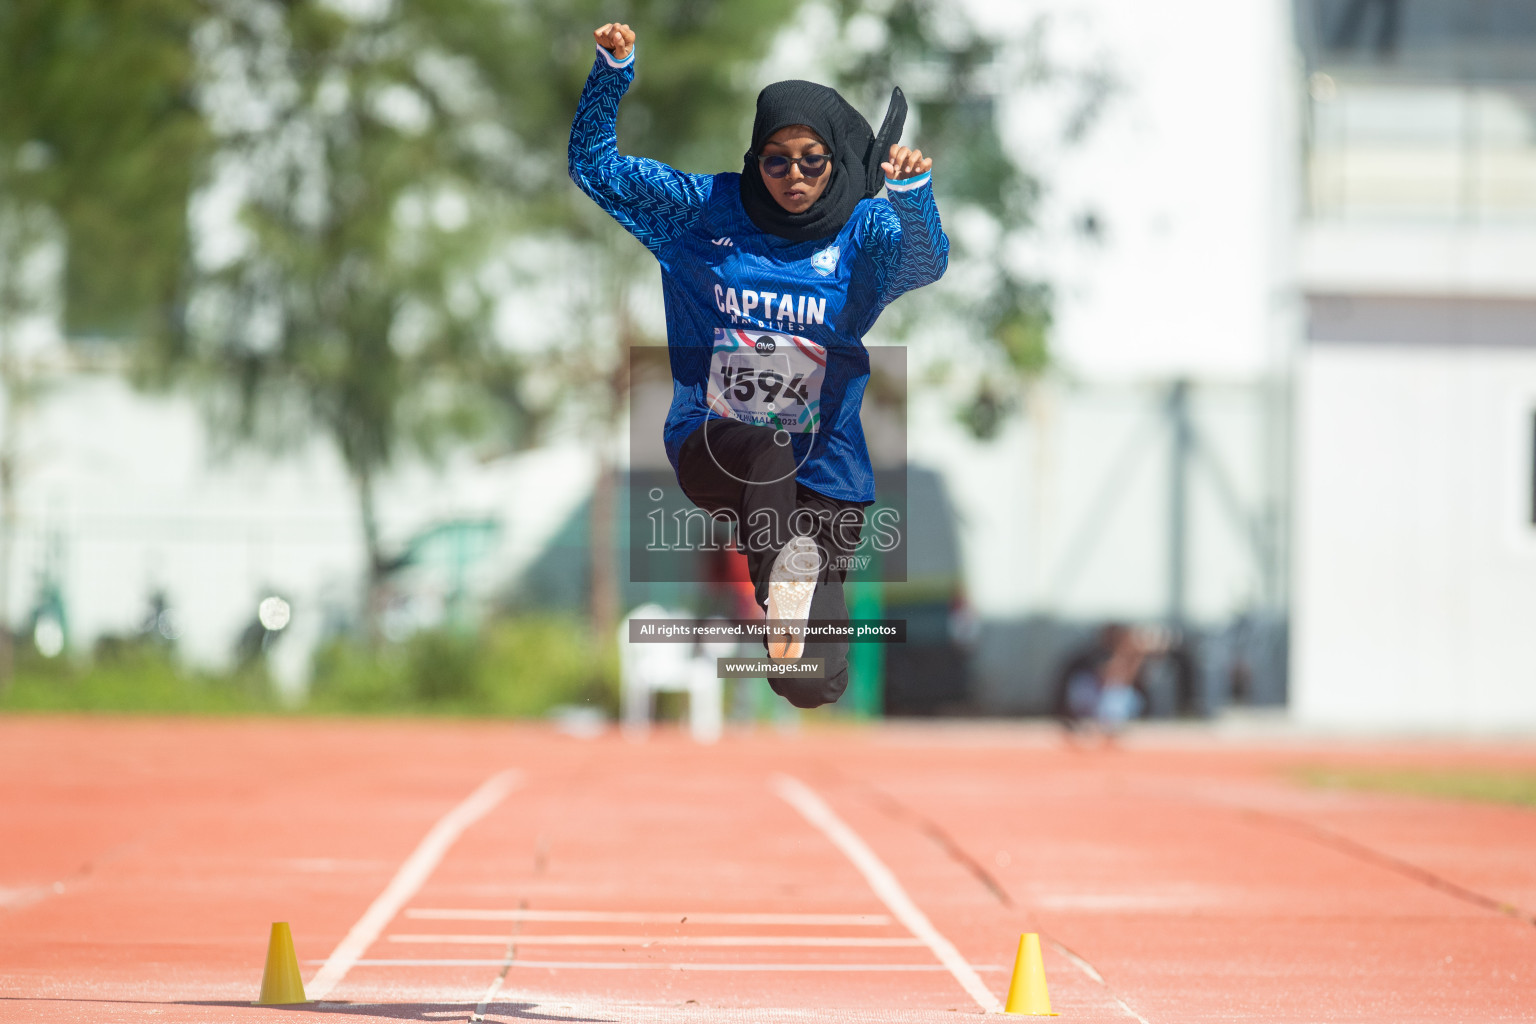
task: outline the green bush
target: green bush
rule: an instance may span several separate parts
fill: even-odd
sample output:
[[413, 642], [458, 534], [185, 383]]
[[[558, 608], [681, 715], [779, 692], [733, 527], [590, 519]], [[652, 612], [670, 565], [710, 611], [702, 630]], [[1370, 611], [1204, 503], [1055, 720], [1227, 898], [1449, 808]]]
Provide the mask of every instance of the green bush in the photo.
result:
[[[420, 632], [403, 642], [371, 649], [352, 639], [335, 640], [316, 653], [309, 703], [299, 711], [378, 714], [426, 713], [534, 718], [561, 704], [593, 705], [613, 714], [617, 708], [617, 653], [611, 642], [600, 649], [589, 642], [590, 631], [579, 620], [546, 616], [526, 616], [492, 622], [478, 633], [441, 630]], [[181, 713], [273, 712], [283, 710], [272, 690], [262, 660], [224, 674], [192, 672], [178, 665], [170, 649], [147, 641], [121, 640], [99, 646], [92, 660], [44, 659], [29, 647], [17, 651], [13, 684], [0, 695], [0, 709]]]
[[375, 652], [350, 639], [339, 639], [326, 644], [316, 654], [308, 704], [311, 710], [380, 713], [408, 709], [414, 704], [407, 673], [402, 665], [401, 650], [388, 648]]
[[379, 713], [414, 711], [517, 717], [537, 716], [560, 704], [592, 704], [611, 711], [617, 707], [617, 660], [612, 646], [599, 650], [589, 642], [589, 631], [578, 620], [536, 616], [502, 620], [491, 624], [477, 634], [440, 630], [420, 632], [406, 641], [371, 652], [349, 639], [335, 642], [318, 652], [309, 707], [321, 711]]
[[0, 709], [180, 713], [233, 713], [272, 710], [275, 706], [264, 674], [258, 670], [222, 675], [191, 672], [178, 665], [168, 648], [150, 643], [126, 642], [103, 647], [93, 659], [43, 658], [28, 646], [17, 648], [12, 683], [0, 696]]

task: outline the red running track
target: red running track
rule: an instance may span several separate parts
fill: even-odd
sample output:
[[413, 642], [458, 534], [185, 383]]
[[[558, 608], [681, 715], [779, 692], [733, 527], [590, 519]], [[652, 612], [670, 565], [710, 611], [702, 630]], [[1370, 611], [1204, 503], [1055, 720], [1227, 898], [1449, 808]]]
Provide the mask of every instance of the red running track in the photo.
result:
[[[8, 1021], [273, 1021], [321, 1015], [344, 1020], [487, 1021], [948, 1021], [1003, 997], [1019, 932], [1041, 931], [1052, 1000], [1062, 1019], [1089, 1022], [1536, 1022], [1536, 812], [1514, 808], [1300, 788], [1286, 772], [1295, 764], [1467, 764], [1536, 767], [1536, 747], [1299, 743], [1238, 746], [1196, 733], [1141, 732], [1122, 750], [1072, 751], [1044, 727], [1005, 725], [902, 726], [734, 736], [712, 749], [663, 732], [644, 743], [566, 738], [541, 727], [475, 723], [9, 717], [0, 724], [0, 1018]], [[327, 1000], [299, 1008], [254, 1008], [270, 922], [290, 921], [307, 984]]]

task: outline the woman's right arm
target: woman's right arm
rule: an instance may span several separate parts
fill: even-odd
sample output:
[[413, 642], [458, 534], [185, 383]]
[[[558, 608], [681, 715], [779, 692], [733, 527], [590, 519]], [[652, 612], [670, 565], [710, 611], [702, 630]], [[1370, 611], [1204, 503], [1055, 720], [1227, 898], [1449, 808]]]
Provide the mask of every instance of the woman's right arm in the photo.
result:
[[634, 78], [633, 36], [622, 60], [602, 44], [581, 96], [571, 133], [568, 154], [570, 178], [593, 200], [656, 255], [679, 233], [690, 228], [708, 198], [714, 176], [683, 173], [657, 161], [620, 155], [617, 145], [616, 126], [618, 104]]

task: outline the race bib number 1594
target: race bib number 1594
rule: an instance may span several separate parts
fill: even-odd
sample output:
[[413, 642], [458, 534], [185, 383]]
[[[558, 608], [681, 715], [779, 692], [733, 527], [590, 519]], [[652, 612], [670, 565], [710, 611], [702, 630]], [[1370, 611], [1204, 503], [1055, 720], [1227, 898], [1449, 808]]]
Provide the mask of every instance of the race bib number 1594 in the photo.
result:
[[776, 332], [719, 328], [715, 329], [707, 398], [712, 415], [798, 433], [815, 432], [819, 427], [821, 390], [826, 363], [826, 348], [805, 338]]

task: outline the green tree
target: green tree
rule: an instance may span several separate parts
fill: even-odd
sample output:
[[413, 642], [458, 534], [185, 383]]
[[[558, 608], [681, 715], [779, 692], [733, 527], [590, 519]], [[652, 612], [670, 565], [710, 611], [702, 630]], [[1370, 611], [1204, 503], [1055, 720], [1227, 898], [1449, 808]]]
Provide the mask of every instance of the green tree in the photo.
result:
[[228, 436], [278, 449], [318, 433], [332, 440], [351, 475], [367, 554], [366, 619], [372, 633], [388, 559], [382, 543], [376, 494], [380, 478], [404, 450], [430, 456], [451, 440], [480, 435], [500, 411], [528, 419], [515, 363], [491, 343], [492, 296], [482, 272], [505, 211], [519, 154], [505, 126], [509, 102], [499, 66], [510, 60], [508, 6], [494, 0], [407, 0], [360, 9], [312, 0], [220, 0], [199, 33], [205, 108], [219, 143], [214, 186], [236, 197], [237, 219], [205, 230], [228, 240], [228, 253], [210, 255], [200, 268], [185, 335], [172, 336], [157, 354], [160, 367], [192, 374]]
[[[186, 207], [202, 171], [207, 135], [193, 102], [195, 67], [190, 40], [202, 8], [193, 0], [8, 0], [0, 6], [0, 401], [5, 406], [0, 427], [0, 687], [9, 676], [11, 663], [9, 594], [16, 513], [19, 444], [26, 409], [42, 387], [36, 371], [17, 351], [16, 330], [25, 319], [55, 310], [62, 293], [65, 322], [72, 332], [134, 337], [174, 331], [183, 297], [188, 246]], [[49, 254], [64, 253], [63, 286], [48, 270]]]

